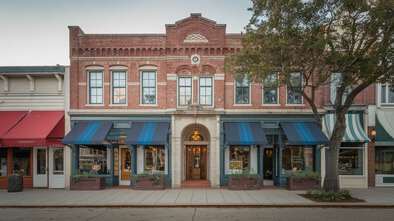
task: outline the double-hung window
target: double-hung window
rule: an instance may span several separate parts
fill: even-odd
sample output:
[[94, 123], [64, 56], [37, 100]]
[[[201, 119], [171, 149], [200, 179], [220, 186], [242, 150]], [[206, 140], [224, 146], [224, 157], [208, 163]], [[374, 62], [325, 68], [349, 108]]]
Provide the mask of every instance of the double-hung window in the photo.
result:
[[156, 72], [154, 71], [143, 71], [142, 74], [142, 104], [156, 104]]
[[192, 99], [192, 78], [190, 77], [179, 77], [178, 80], [178, 95], [179, 93], [178, 101], [178, 105], [181, 106], [187, 106], [185, 105], [191, 104], [190, 103]]
[[383, 85], [381, 85], [381, 104], [394, 104], [394, 86], [385, 84]]
[[302, 97], [300, 93], [296, 92], [296, 90], [302, 90], [302, 76], [300, 72], [293, 72], [291, 73], [290, 74], [290, 83], [295, 90], [293, 91], [288, 88], [287, 93], [287, 103], [290, 104], [302, 104]]
[[126, 104], [126, 72], [124, 71], [115, 71], [113, 72], [112, 73], [112, 98], [113, 104]]
[[89, 73], [89, 103], [92, 104], [103, 104], [103, 72], [99, 71], [92, 71], [90, 72]]
[[263, 93], [263, 104], [278, 104], [278, 85], [277, 87], [278, 76], [279, 76], [277, 72], [275, 72], [270, 74], [265, 78], [264, 82]]
[[250, 91], [249, 87], [250, 85], [248, 81], [249, 80], [245, 78], [242, 82], [240, 82], [236, 81], [236, 93], [235, 98], [236, 104], [249, 104], [249, 95]]
[[200, 105], [207, 106], [212, 106], [212, 77], [201, 77], [199, 80], [199, 101]]

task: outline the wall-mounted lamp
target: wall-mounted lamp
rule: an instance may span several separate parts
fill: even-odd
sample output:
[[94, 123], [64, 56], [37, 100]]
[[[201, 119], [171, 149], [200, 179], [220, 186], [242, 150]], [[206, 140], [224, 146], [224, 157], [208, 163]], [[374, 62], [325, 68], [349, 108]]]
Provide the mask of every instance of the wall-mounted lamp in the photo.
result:
[[375, 128], [376, 127], [374, 127], [371, 132], [372, 141], [374, 141], [375, 138], [377, 133], [376, 134]]

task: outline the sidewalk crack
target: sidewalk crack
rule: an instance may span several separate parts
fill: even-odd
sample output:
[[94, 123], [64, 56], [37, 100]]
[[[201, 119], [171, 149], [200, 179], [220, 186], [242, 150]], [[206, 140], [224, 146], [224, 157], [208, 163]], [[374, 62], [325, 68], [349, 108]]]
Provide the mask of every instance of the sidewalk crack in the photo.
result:
[[94, 219], [97, 217], [101, 216], [103, 214], [108, 210], [106, 209], [104, 209], [104, 211], [92, 217], [87, 219], [87, 221]]
[[194, 208], [193, 216], [192, 217], [192, 221], [194, 221], [196, 213], [197, 208]]

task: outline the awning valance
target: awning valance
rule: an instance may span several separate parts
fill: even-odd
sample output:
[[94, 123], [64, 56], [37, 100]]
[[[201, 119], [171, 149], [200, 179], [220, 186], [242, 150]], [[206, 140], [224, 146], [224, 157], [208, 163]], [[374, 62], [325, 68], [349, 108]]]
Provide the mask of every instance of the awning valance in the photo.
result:
[[106, 122], [97, 121], [93, 122], [78, 122], [66, 136], [62, 141], [63, 144], [86, 145], [102, 145], [113, 123], [114, 122]]
[[169, 127], [169, 122], [133, 122], [127, 134], [127, 138], [125, 140], [125, 145], [165, 145]]
[[[346, 129], [342, 142], [370, 142], [370, 140], [365, 133], [362, 124], [361, 126], [360, 118], [359, 114], [346, 114], [346, 125], [347, 125]], [[336, 117], [335, 114], [326, 114], [325, 117], [325, 122], [326, 124], [329, 137], [331, 137], [334, 126], [336, 121]]]
[[64, 136], [64, 111], [31, 111], [16, 125], [2, 137], [2, 146], [12, 147], [17, 146], [15, 147], [49, 146], [62, 146], [61, 140]]
[[229, 145], [264, 145], [268, 143], [263, 129], [261, 123], [257, 122], [225, 122], [224, 124], [226, 136], [226, 144]]
[[329, 140], [319, 127], [315, 122], [283, 122], [285, 123], [280, 123], [280, 124], [284, 131], [289, 142], [289, 145], [325, 145], [329, 144]]

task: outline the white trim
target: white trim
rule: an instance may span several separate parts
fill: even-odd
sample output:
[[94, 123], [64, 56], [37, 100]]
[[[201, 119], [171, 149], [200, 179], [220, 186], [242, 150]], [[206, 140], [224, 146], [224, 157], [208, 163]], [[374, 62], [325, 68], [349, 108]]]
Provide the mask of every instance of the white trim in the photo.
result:
[[225, 85], [228, 86], [233, 86], [234, 84], [234, 82], [225, 82]]
[[214, 80], [225, 80], [225, 74], [214, 74]]
[[104, 71], [104, 67], [102, 66], [96, 66], [90, 65], [92, 66], [87, 66], [84, 68], [88, 71]]
[[87, 83], [85, 82], [78, 82], [78, 86], [87, 86]]
[[149, 65], [143, 65], [139, 66], [139, 68], [140, 72], [145, 71], [156, 71], [157, 73], [158, 68], [157, 66]]
[[7, 92], [9, 92], [9, 78], [4, 75], [0, 75], [0, 78], [2, 78], [4, 87], [4, 91]]
[[61, 92], [63, 91], [63, 87], [62, 89], [63, 85], [63, 82], [61, 76], [58, 74], [53, 75], [55, 76], [58, 81], [58, 91]]
[[109, 67], [110, 71], [127, 71], [128, 67], [125, 65], [113, 65], [115, 66], [111, 66]]
[[168, 84], [165, 82], [157, 82], [157, 85], [160, 86], [166, 86]]
[[[197, 83], [198, 87], [197, 94], [198, 101], [196, 102], [205, 108], [208, 108], [212, 107], [213, 109], [214, 105], [214, 77], [212, 76], [198, 76], [198, 80]], [[212, 99], [211, 97], [212, 104], [210, 105], [204, 105], [200, 104], [200, 78], [211, 78], [212, 82], [211, 80], [212, 84], [211, 86], [212, 88], [211, 93]]]
[[140, 86], [140, 82], [127, 82], [127, 85], [130, 86]]
[[[105, 94], [104, 87], [104, 71], [102, 70], [87, 70], [87, 82], [86, 86], [87, 94], [87, 104], [86, 102], [85, 106], [105, 106], [105, 99], [104, 92]], [[102, 74], [102, 103], [98, 103], [92, 104], [90, 102], [90, 72], [101, 72]]]
[[26, 76], [30, 82], [29, 87], [30, 85], [30, 91], [32, 94], [35, 90], [35, 81], [34, 77], [30, 76], [32, 75], [27, 74]]
[[280, 96], [279, 94], [280, 92], [278, 85], [276, 88], [277, 92], [277, 103], [275, 104], [270, 104], [272, 103], [265, 104], [264, 101], [264, 88], [265, 88], [263, 84], [262, 86], [262, 91], [261, 89], [262, 95], [262, 105], [260, 106], [283, 106], [280, 103], [280, 99], [279, 101]]
[[177, 80], [177, 75], [175, 74], [167, 74], [167, 81], [170, 80]]
[[[299, 104], [289, 104], [288, 101], [288, 93], [289, 91], [286, 84], [286, 104], [285, 106], [289, 105], [291, 106], [295, 105], [296, 106], [303, 106], [301, 105], [305, 106], [304, 102], [303, 101], [303, 97], [300, 93], [301, 101], [301, 103]], [[304, 84], [303, 79], [304, 81], [302, 72], [294, 71], [296, 72], [291, 72], [290, 74], [291, 76], [291, 73], [299, 73], [301, 78], [301, 86], [302, 88]], [[295, 93], [297, 93], [296, 91]]]

